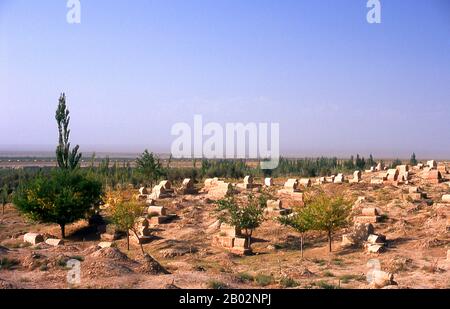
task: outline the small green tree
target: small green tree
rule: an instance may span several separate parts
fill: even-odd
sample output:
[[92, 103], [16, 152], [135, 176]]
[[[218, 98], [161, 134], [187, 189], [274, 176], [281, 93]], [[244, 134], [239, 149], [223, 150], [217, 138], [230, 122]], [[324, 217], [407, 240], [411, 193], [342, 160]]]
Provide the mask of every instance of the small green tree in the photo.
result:
[[66, 169], [73, 170], [78, 167], [82, 154], [78, 153], [79, 145], [75, 146], [71, 151], [69, 142], [70, 132], [69, 126], [70, 120], [69, 111], [66, 105], [66, 97], [64, 93], [60, 96], [55, 118], [57, 122], [59, 135], [59, 143], [56, 150], [56, 155], [58, 166], [62, 169]]
[[253, 195], [249, 195], [248, 200], [243, 206], [239, 206], [234, 197], [230, 196], [217, 201], [217, 210], [219, 213], [219, 220], [232, 226], [235, 226], [238, 230], [243, 231], [250, 246], [251, 242], [253, 231], [260, 226], [264, 219], [264, 209], [260, 203]]
[[335, 231], [348, 225], [350, 213], [351, 213], [351, 201], [347, 200], [342, 196], [329, 196], [323, 192], [321, 192], [316, 196], [306, 200], [304, 211], [302, 215], [304, 221], [308, 224], [311, 229], [319, 231], [325, 231], [327, 235], [330, 253], [332, 250], [332, 236]]
[[162, 176], [163, 172], [159, 159], [155, 158], [154, 154], [147, 151], [149, 150], [145, 150], [141, 155], [141, 156], [136, 159], [136, 167], [137, 171], [143, 175], [146, 179], [150, 181], [150, 185], [153, 186], [154, 181], [156, 181]]
[[6, 184], [5, 183], [1, 190], [0, 195], [0, 201], [2, 205], [2, 215], [4, 215], [5, 207], [6, 205], [9, 201], [8, 185]]
[[367, 166], [370, 167], [376, 166], [377, 164], [374, 159], [372, 154], [371, 153], [367, 162]]
[[85, 218], [89, 212], [100, 204], [102, 193], [102, 186], [100, 182], [90, 179], [75, 171], [63, 170], [55, 170], [48, 177], [39, 176], [19, 187], [14, 197], [14, 203], [17, 208], [33, 220], [48, 223], [57, 223], [61, 229], [61, 237], [65, 239], [65, 226], [77, 220]]
[[414, 166], [418, 164], [418, 162], [416, 158], [416, 154], [414, 153], [412, 153], [410, 160], [410, 164]]
[[[129, 236], [129, 231], [132, 231], [139, 240], [138, 234], [135, 228], [137, 220], [142, 214], [142, 205], [139, 203], [131, 201], [127, 201], [119, 203], [112, 208], [111, 212], [111, 216], [114, 223], [120, 230], [126, 231], [127, 239], [127, 249], [129, 252], [130, 248]], [[145, 253], [141, 244], [141, 248], [143, 255]]]
[[305, 234], [312, 229], [312, 224], [307, 220], [309, 219], [305, 211], [305, 207], [298, 207], [295, 211], [293, 215], [289, 216], [281, 216], [276, 219], [281, 223], [286, 226], [290, 227], [302, 235], [300, 237], [301, 244], [300, 245], [301, 253], [301, 257], [303, 260], [303, 256], [304, 238]]

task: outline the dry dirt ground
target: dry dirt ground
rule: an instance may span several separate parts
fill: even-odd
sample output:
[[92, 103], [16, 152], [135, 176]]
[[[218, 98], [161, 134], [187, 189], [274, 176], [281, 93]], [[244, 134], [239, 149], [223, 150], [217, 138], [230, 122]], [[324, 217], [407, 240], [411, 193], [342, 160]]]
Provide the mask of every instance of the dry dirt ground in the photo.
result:
[[[127, 252], [125, 239], [115, 241], [116, 248], [99, 249], [96, 245], [100, 242], [96, 229], [89, 227], [86, 221], [80, 221], [67, 227], [68, 238], [63, 246], [53, 247], [43, 244], [28, 247], [23, 241], [23, 234], [30, 232], [39, 232], [49, 236], [59, 237], [59, 229], [57, 225], [31, 223], [18, 213], [12, 205], [8, 205], [0, 224], [0, 255], [2, 262], [0, 273], [0, 288], [169, 288], [175, 286], [182, 288], [350, 288], [369, 288], [366, 278], [369, 260], [378, 259], [382, 270], [394, 273], [398, 288], [450, 288], [450, 263], [446, 259], [450, 239], [447, 222], [450, 212], [450, 204], [440, 204], [442, 194], [450, 192], [449, 183], [429, 184], [420, 178], [418, 173], [414, 174], [410, 185], [370, 185], [370, 179], [377, 173], [363, 173], [363, 183], [351, 184], [325, 184], [320, 187], [329, 192], [343, 192], [354, 199], [363, 195], [366, 199], [357, 209], [367, 206], [377, 206], [385, 213], [383, 222], [374, 224], [376, 233], [385, 235], [388, 241], [387, 251], [381, 254], [367, 254], [363, 248], [351, 249], [341, 248], [341, 240], [346, 228], [338, 232], [333, 236], [333, 252], [329, 255], [325, 235], [316, 232], [306, 235], [304, 258], [300, 255], [299, 234], [273, 220], [267, 220], [255, 232], [252, 247], [254, 254], [249, 256], [239, 256], [229, 253], [224, 249], [211, 246], [212, 238], [218, 231], [214, 204], [209, 201], [204, 194], [180, 196], [157, 201], [157, 205], [165, 205], [171, 213], [177, 214], [177, 219], [153, 229], [154, 241], [144, 245], [144, 250], [153, 256], [169, 273], [154, 274], [148, 269], [137, 244], [132, 243], [131, 250]], [[81, 284], [72, 286], [68, 284], [66, 278], [68, 271], [65, 263], [70, 259], [81, 260]], [[419, 185], [428, 195], [429, 201], [411, 202], [403, 199], [402, 195], [412, 184]], [[285, 179], [275, 179], [275, 185], [281, 186]]]

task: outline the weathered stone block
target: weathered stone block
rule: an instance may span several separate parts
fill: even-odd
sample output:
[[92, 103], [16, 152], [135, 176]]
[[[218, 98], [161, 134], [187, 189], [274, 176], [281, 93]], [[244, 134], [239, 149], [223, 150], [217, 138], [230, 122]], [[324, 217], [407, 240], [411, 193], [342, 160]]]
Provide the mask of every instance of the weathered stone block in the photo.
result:
[[363, 208], [361, 214], [362, 212], [362, 216], [376, 216], [380, 215], [380, 210], [375, 207], [371, 207], [369, 208]]
[[27, 242], [33, 245], [44, 242], [44, 238], [41, 234], [35, 233], [28, 233], [24, 235], [24, 242]]
[[445, 194], [447, 195], [443, 195], [442, 198], [442, 202], [446, 203], [450, 203], [450, 194]]
[[56, 247], [64, 244], [64, 241], [60, 239], [52, 239], [50, 238], [46, 240], [45, 243], [49, 245], [54, 246]]
[[157, 225], [162, 224], [168, 221], [171, 217], [166, 215], [164, 216], [154, 216], [148, 219], [149, 223], [153, 225]]
[[147, 189], [145, 187], [141, 187], [139, 190], [139, 194], [142, 195], [147, 195], [148, 193]]
[[379, 216], [357, 216], [359, 217], [355, 217], [355, 223], [377, 223], [381, 221], [381, 217]]
[[301, 180], [300, 178], [299, 184], [304, 187], [311, 187], [312, 183], [310, 179], [308, 178], [302, 178]]
[[267, 200], [266, 205], [267, 203], [267, 208], [270, 210], [277, 210], [282, 209], [282, 204], [281, 200]]
[[226, 236], [221, 236], [220, 238], [220, 242], [223, 247], [226, 248], [233, 248], [234, 244], [234, 237]]
[[350, 247], [355, 245], [356, 243], [354, 239], [352, 234], [345, 234], [342, 236], [342, 240], [341, 245], [343, 247]]
[[248, 239], [244, 237], [236, 237], [235, 239], [234, 237], [234, 242], [233, 247], [241, 248], [245, 248], [245, 249], [249, 248], [249, 246]]
[[149, 216], [165, 216], [166, 214], [166, 208], [162, 206], [149, 206], [147, 211]]
[[386, 240], [386, 237], [383, 235], [378, 235], [372, 234], [368, 236], [367, 241], [368, 243], [373, 244], [384, 244]]
[[381, 253], [385, 251], [385, 248], [383, 244], [369, 244], [367, 247], [368, 254], [369, 253]]
[[399, 175], [399, 171], [396, 169], [389, 169], [387, 172], [387, 180], [390, 181], [396, 181]]
[[225, 236], [234, 237], [241, 235], [241, 232], [234, 226], [224, 223], [222, 223], [220, 227], [220, 233]]
[[434, 160], [430, 160], [426, 162], [428, 163], [426, 164], [428, 167], [434, 169], [432, 168], [437, 168], [437, 162]]
[[368, 237], [369, 235], [374, 233], [374, 228], [372, 224], [370, 223], [354, 223], [352, 234], [354, 238], [358, 243], [365, 241]]
[[98, 245], [99, 247], [103, 249], [104, 248], [108, 248], [112, 247], [112, 242], [100, 242]]

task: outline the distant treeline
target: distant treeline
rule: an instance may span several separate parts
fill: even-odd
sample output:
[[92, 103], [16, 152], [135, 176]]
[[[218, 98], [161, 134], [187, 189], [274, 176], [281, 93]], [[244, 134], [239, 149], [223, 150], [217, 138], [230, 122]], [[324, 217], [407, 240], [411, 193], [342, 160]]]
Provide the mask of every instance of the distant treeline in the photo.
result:
[[[274, 177], [310, 177], [327, 176], [339, 173], [351, 173], [356, 170], [364, 170], [376, 165], [377, 161], [370, 155], [368, 159], [357, 155], [345, 160], [334, 157], [329, 157], [294, 159], [280, 158], [278, 167], [273, 170], [261, 170], [259, 165], [251, 164], [244, 160], [212, 160], [206, 159], [192, 161], [192, 167], [174, 167], [170, 159], [162, 164], [159, 159], [148, 152], [144, 152], [142, 156], [136, 159], [136, 163], [125, 159], [123, 162], [111, 161], [108, 157], [101, 160], [100, 164], [93, 164], [79, 169], [81, 173], [100, 181], [107, 188], [116, 188], [120, 186], [124, 187], [130, 185], [136, 188], [143, 185], [152, 186], [159, 180], [167, 179], [173, 182], [179, 182], [186, 178], [190, 178], [200, 181], [205, 178], [210, 178], [214, 177], [238, 179], [250, 175], [257, 177], [269, 176]], [[41, 168], [5, 169], [0, 169], [0, 188], [6, 184], [12, 193], [20, 184], [40, 174], [44, 175], [50, 173], [51, 167]], [[399, 159], [392, 161], [390, 166], [401, 164]]]

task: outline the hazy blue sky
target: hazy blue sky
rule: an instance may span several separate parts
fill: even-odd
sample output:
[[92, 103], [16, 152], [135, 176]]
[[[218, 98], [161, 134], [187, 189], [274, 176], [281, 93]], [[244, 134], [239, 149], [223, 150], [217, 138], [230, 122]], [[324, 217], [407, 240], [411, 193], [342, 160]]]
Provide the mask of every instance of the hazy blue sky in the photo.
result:
[[84, 150], [106, 150], [139, 151], [146, 147], [156, 152], [168, 152], [173, 138], [169, 131], [175, 122], [184, 121], [192, 123], [194, 114], [202, 114], [205, 121], [226, 122], [280, 122], [282, 153], [304, 155], [329, 154], [342, 155], [359, 152], [364, 155], [407, 157], [413, 150], [421, 157], [450, 157], [450, 0], [411, 1], [403, 0], [382, 0], [382, 24], [369, 24], [366, 20], [366, 0], [280, 0], [178, 0], [135, 0], [131, 1], [81, 0], [82, 8], [81, 25], [66, 23], [66, 0], [0, 0], [0, 149], [23, 148], [52, 148], [57, 140], [54, 114], [60, 92], [66, 92], [72, 117], [72, 140]]

